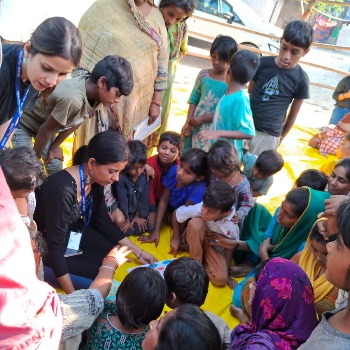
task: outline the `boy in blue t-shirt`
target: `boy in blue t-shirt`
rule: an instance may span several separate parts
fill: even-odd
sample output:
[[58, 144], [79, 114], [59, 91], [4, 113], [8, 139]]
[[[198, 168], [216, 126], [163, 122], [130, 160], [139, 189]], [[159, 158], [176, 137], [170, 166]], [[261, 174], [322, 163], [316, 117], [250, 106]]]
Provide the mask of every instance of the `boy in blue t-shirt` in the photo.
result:
[[233, 55], [230, 62], [230, 67], [226, 76], [228, 88], [225, 94], [220, 100], [216, 108], [212, 125], [212, 130], [202, 131], [198, 133], [197, 138], [204, 141], [209, 140], [216, 140], [222, 138], [228, 139], [236, 148], [240, 159], [242, 160], [244, 143], [244, 139], [251, 139], [255, 134], [254, 125], [250, 105], [249, 96], [246, 90], [245, 86], [253, 77], [259, 65], [259, 57], [255, 54], [247, 50], [240, 50]]
[[298, 64], [299, 60], [307, 54], [313, 39], [313, 29], [311, 25], [300, 20], [296, 20], [289, 23], [284, 30], [281, 40], [279, 53], [278, 57], [268, 56], [261, 58], [259, 67], [248, 88], [256, 133], [254, 138], [249, 141], [249, 148], [251, 153], [258, 155], [265, 150], [272, 149], [277, 149], [280, 143], [290, 130], [295, 121], [304, 99], [309, 99], [309, 80], [307, 74]]

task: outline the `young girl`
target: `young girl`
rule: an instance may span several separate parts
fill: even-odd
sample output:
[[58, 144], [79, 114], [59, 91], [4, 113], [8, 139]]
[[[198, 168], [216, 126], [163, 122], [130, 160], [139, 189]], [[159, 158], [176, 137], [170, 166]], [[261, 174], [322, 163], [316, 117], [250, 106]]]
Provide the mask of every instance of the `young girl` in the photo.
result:
[[155, 174], [153, 179], [150, 184], [149, 198], [150, 200], [150, 213], [148, 217], [148, 225], [154, 225], [156, 217], [156, 212], [159, 201], [163, 192], [163, 186], [162, 181], [164, 177], [168, 172], [172, 166], [179, 164], [179, 156], [181, 148], [181, 136], [177, 133], [172, 131], [168, 131], [161, 134], [157, 149], [158, 154], [152, 156], [148, 158], [147, 162], [154, 170]]
[[[43, 96], [47, 96], [52, 91], [56, 84], [65, 78], [79, 62], [82, 52], [80, 35], [77, 28], [71, 22], [64, 18], [60, 17], [54, 17], [44, 20], [34, 31], [30, 40], [23, 45], [15, 44], [3, 44], [3, 60], [0, 72], [0, 149], [4, 148], [10, 139], [13, 132], [18, 125], [22, 110], [28, 94], [35, 96], [34, 90], [41, 91]], [[31, 93], [29, 91], [32, 86]]]
[[234, 204], [236, 211], [234, 218], [234, 222], [242, 226], [244, 219], [254, 204], [253, 197], [250, 190], [250, 184], [246, 177], [240, 172], [239, 165], [239, 160], [237, 152], [233, 145], [228, 140], [218, 140], [212, 146], [208, 154], [208, 163], [212, 176], [228, 183], [235, 191], [235, 200]]
[[186, 121], [182, 129], [181, 133], [184, 137], [184, 151], [194, 147], [205, 149], [207, 152], [209, 149], [209, 144], [195, 138], [200, 130], [211, 130], [211, 123], [213, 119], [217, 103], [227, 90], [226, 74], [230, 64], [230, 60], [232, 56], [238, 49], [237, 44], [234, 39], [228, 36], [223, 36], [219, 35], [213, 42], [210, 49], [210, 53], [212, 65], [212, 69], [205, 69], [199, 72], [194, 86], [192, 92], [188, 101], [189, 107]]
[[153, 228], [147, 226], [147, 218], [150, 210], [149, 191], [149, 186], [150, 182], [146, 180], [145, 167], [147, 160], [147, 149], [145, 144], [137, 140], [128, 141], [129, 155], [128, 163], [120, 177], [119, 181], [112, 184], [112, 190], [114, 197], [118, 199], [118, 211], [122, 214], [117, 218], [117, 222], [115, 222], [127, 236], [134, 235], [140, 235], [147, 231], [152, 231]]
[[84, 346], [80, 346], [80, 349], [128, 349], [141, 350], [141, 344], [146, 334], [149, 330], [149, 322], [157, 318], [161, 315], [166, 299], [166, 285], [163, 279], [157, 271], [148, 267], [141, 267], [133, 270], [127, 275], [121, 284], [117, 292], [115, 305], [106, 301], [104, 310], [100, 316], [94, 323], [87, 333], [87, 342]]
[[[326, 277], [330, 283], [339, 288], [343, 289], [348, 292], [350, 292], [350, 223], [349, 219], [350, 213], [350, 202], [346, 201], [339, 206], [336, 215], [336, 222], [338, 229], [338, 236], [337, 240], [327, 244]], [[300, 347], [303, 350], [311, 350], [320, 348], [337, 350], [348, 349], [350, 342], [350, 320], [349, 303], [346, 308], [338, 309], [334, 311], [324, 313], [320, 323], [315, 329], [306, 343]]]
[[328, 179], [328, 192], [332, 195], [348, 195], [350, 191], [350, 158], [345, 158], [337, 163], [331, 174]]
[[172, 215], [173, 210], [178, 208], [183, 205], [189, 205], [196, 204], [201, 202], [206, 188], [206, 179], [208, 170], [207, 161], [207, 153], [200, 149], [195, 148], [186, 152], [180, 159], [180, 164], [173, 166], [164, 178], [163, 182], [164, 188], [158, 207], [154, 231], [151, 235], [138, 237], [141, 242], [155, 242], [155, 245], [158, 246], [161, 224], [169, 206]]

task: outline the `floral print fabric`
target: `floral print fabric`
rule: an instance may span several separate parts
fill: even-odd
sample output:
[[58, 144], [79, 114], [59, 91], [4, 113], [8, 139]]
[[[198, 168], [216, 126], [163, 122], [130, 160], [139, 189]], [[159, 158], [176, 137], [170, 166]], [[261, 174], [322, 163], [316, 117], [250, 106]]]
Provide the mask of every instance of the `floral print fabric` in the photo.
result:
[[297, 349], [300, 345], [306, 341], [317, 324], [317, 320], [312, 286], [305, 272], [296, 264], [288, 260], [281, 258], [273, 258], [266, 265], [259, 277], [257, 284], [255, 293], [252, 304], [252, 322], [248, 325], [239, 325], [233, 331], [231, 337], [231, 350], [256, 349], [275, 349], [288, 350]]

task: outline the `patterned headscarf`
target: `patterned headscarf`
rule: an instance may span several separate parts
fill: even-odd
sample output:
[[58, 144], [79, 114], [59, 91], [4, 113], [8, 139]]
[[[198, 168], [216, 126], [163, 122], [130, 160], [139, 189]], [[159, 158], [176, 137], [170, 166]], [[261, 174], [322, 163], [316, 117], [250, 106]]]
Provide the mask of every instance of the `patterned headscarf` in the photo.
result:
[[252, 322], [248, 325], [240, 325], [235, 328], [231, 335], [231, 350], [242, 350], [248, 347], [252, 348], [275, 349], [287, 350], [296, 349], [307, 340], [311, 333], [318, 323], [315, 310], [313, 290], [310, 282], [304, 271], [296, 264], [288, 260], [281, 258], [273, 258], [266, 265], [260, 275], [256, 286], [256, 290], [252, 304]]

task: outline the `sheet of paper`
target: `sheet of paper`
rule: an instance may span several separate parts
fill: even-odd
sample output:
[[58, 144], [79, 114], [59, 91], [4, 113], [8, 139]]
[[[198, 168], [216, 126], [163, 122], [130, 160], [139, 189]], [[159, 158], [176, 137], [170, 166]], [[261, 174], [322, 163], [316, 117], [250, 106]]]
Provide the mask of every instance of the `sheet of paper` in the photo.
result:
[[152, 133], [159, 128], [160, 128], [161, 124], [161, 116], [162, 108], [160, 108], [160, 113], [158, 117], [156, 119], [153, 124], [149, 125], [148, 124], [149, 116], [134, 127], [134, 139], [137, 140], [143, 140]]
[[130, 268], [127, 270], [129, 274], [132, 270], [133, 270], [140, 267], [149, 267], [154, 269], [159, 272], [162, 277], [164, 277], [164, 273], [166, 266], [172, 261], [176, 259], [169, 259], [167, 260], [166, 260], [155, 262], [153, 266], [149, 264], [147, 264], [135, 267], [136, 268]]

